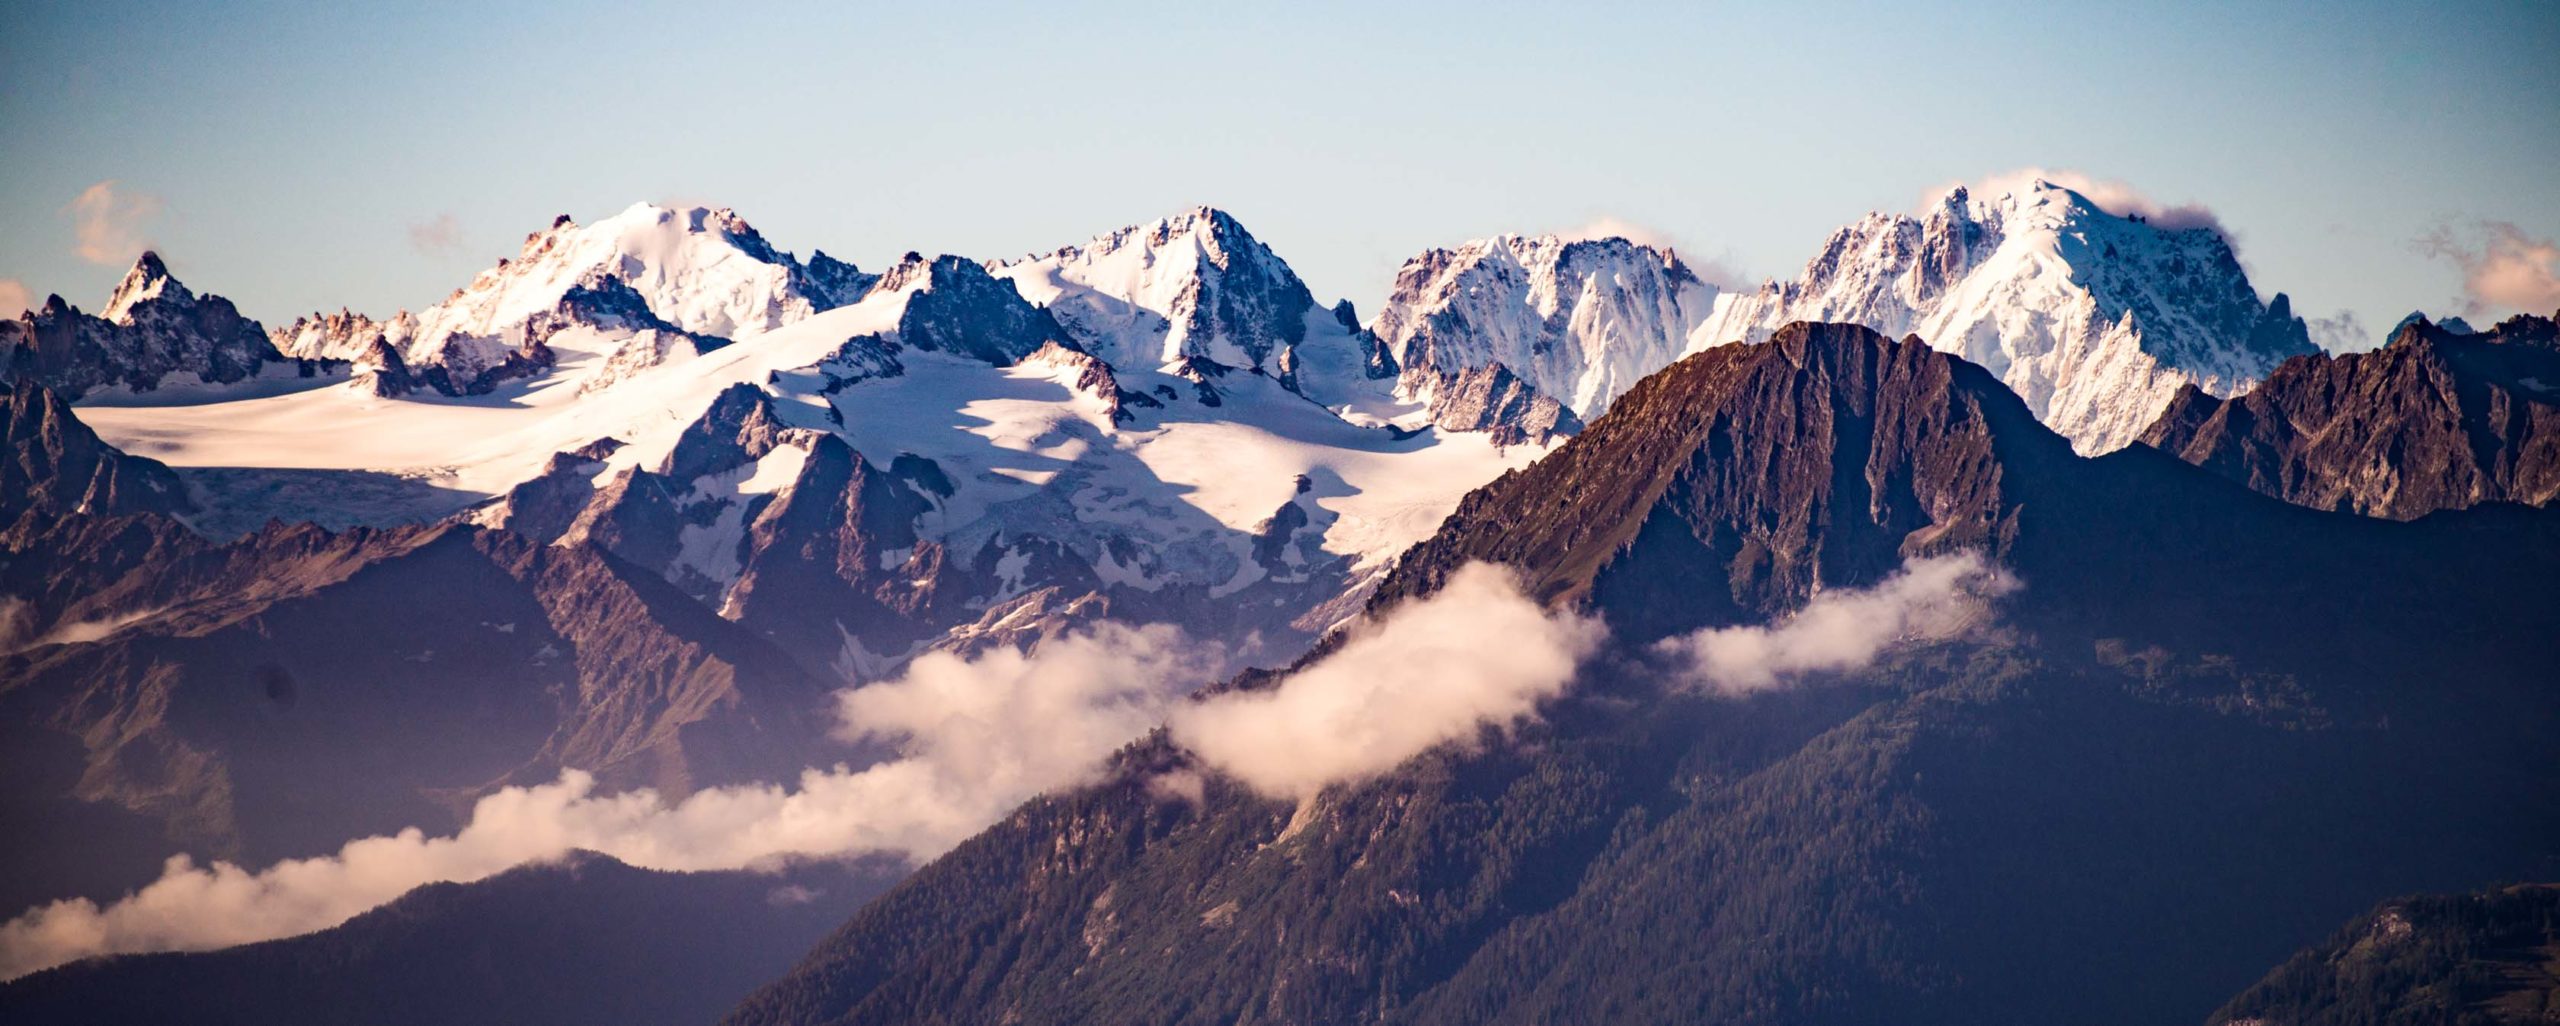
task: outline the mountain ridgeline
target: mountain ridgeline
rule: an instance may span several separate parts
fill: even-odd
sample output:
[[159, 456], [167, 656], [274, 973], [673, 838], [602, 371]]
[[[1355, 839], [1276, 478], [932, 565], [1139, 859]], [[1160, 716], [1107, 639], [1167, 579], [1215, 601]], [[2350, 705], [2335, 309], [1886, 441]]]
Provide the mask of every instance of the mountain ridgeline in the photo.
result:
[[2142, 441], [2267, 494], [2307, 506], [2403, 520], [2492, 501], [2547, 505], [2560, 495], [2560, 330], [2551, 318], [2520, 315], [2481, 333], [2449, 329], [2421, 319], [2401, 327], [2380, 350], [2335, 356], [2317, 355], [2288, 360], [2250, 392], [2225, 401], [2189, 387], [2180, 391]]
[[573, 852], [558, 861], [521, 867], [472, 884], [431, 884], [327, 931], [207, 953], [145, 955], [103, 959], [46, 972], [0, 991], [0, 1018], [73, 1026], [131, 1026], [167, 1022], [177, 1008], [190, 1023], [358, 1022], [426, 1026], [469, 1022], [693, 1025], [716, 1017], [747, 992], [784, 968], [809, 944], [880, 888], [885, 867], [814, 864], [775, 874], [747, 871], [670, 873], [637, 869], [593, 853]]
[[[2543, 757], [2560, 705], [2535, 639], [2560, 626], [2560, 535], [2549, 512], [2501, 506], [2398, 524], [2289, 507], [2145, 448], [2082, 459], [1981, 368], [1849, 325], [1790, 326], [1765, 345], [1710, 349], [1645, 380], [1550, 458], [1480, 489], [1379, 588], [1380, 606], [1425, 594], [1469, 559], [1513, 565], [1549, 603], [1607, 616], [1622, 642], [1541, 718], [1501, 742], [1440, 748], [1379, 780], [1333, 789], [1297, 810], [1213, 778], [1196, 804], [1149, 783], [1187, 758], [1160, 737], [1127, 752], [1115, 783], [1037, 801], [886, 894], [731, 1018], [734, 1023], [1055, 1022], [2194, 1021], [2376, 895], [2551, 872], [2560, 849], [2560, 769]], [[1956, 646], [1906, 651], [1869, 670], [1744, 699], [1712, 698], [1668, 682], [1643, 641], [1791, 609], [1813, 590], [1876, 582], [1909, 553], [1987, 550], [2025, 581], [1995, 632]]]
[[[811, 905], [767, 903], [767, 877], [658, 875], [593, 857], [425, 891], [325, 933], [222, 952], [106, 958], [0, 985], [0, 1006], [151, 1020], [185, 997], [210, 1021], [350, 1017], [369, 1000], [532, 1020], [730, 1014], [735, 1023], [1731, 1022], [2244, 1021], [2382, 978], [2338, 976], [2337, 944], [2285, 961], [2390, 895], [2459, 892], [2560, 874], [2560, 696], [2544, 639], [2559, 635], [2560, 350], [2551, 319], [2521, 316], [2485, 332], [2415, 320], [2374, 353], [2317, 355], [2283, 295], [2262, 301], [2218, 230], [2158, 225], [2045, 181], [1997, 198], [1956, 190], [1921, 215], [1875, 214], [1835, 233], [1796, 279], [1749, 289], [1706, 280], [1668, 248], [1619, 237], [1497, 236], [1407, 260], [1374, 318], [1331, 305], [1229, 213], [1201, 207], [1009, 263], [912, 252], [877, 272], [781, 251], [729, 209], [640, 205], [586, 225], [561, 216], [439, 303], [381, 318], [343, 309], [268, 331], [146, 254], [96, 317], [58, 300], [0, 326], [0, 820], [0, 903], [116, 898], [180, 853], [260, 867], [407, 827], [448, 834], [482, 795], [584, 769], [604, 796], [649, 787], [668, 799], [885, 755], [841, 740], [841, 691], [892, 679], [934, 652], [968, 659], [1109, 624], [1167, 623], [1250, 664], [1302, 668], [1343, 645], [1338, 627], [1437, 595], [1471, 563], [1507, 566], [1543, 609], [1604, 619], [1611, 640], [1540, 715], [1294, 805], [1257, 796], [1157, 731], [1118, 754], [1102, 784], [1045, 795], [866, 903], [902, 867], [864, 863]], [[1707, 694], [1656, 643], [1772, 621], [1953, 554], [1978, 554], [2021, 585], [1962, 637], [1743, 697]], [[645, 975], [666, 986], [608, 995], [590, 978], [539, 994], [538, 972]], [[1289, 672], [1253, 670], [1210, 690], [1268, 689]], [[642, 910], [685, 921], [642, 938]]]

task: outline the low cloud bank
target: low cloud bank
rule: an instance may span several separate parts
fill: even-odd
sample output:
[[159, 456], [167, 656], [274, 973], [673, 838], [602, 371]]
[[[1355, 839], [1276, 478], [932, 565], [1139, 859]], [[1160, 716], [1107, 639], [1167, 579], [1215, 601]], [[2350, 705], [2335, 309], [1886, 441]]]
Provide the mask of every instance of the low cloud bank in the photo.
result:
[[1462, 568], [1439, 593], [1400, 607], [1353, 636], [1334, 652], [1268, 691], [1229, 693], [1175, 710], [1169, 723], [1174, 740], [1266, 796], [1304, 800], [1330, 785], [1373, 777], [1442, 742], [1474, 738], [1485, 726], [1501, 727], [1534, 713], [1537, 703], [1560, 693], [1607, 633], [1597, 620], [1548, 612], [1521, 592], [1511, 573], [1481, 563]]
[[1989, 618], [1991, 600], [2018, 589], [2015, 577], [1969, 553], [1907, 560], [1897, 573], [1871, 588], [1824, 591], [1793, 615], [1769, 625], [1709, 629], [1657, 642], [1657, 650], [1678, 658], [1689, 683], [1715, 694], [1740, 695], [1778, 688], [1808, 673], [1854, 671], [1897, 647], [1953, 640], [1982, 626]]
[[[928, 860], [996, 821], [1033, 795], [1092, 781], [1113, 752], [1161, 723], [1211, 771], [1227, 773], [1264, 795], [1302, 801], [1330, 786], [1372, 778], [1441, 743], [1467, 742], [1535, 715], [1539, 704], [1560, 694], [1607, 637], [1599, 620], [1541, 608], [1505, 569], [1471, 564], [1439, 591], [1361, 626], [1334, 651], [1270, 689], [1181, 701], [1192, 689], [1225, 673], [1220, 654], [1167, 626], [1105, 628], [1050, 641], [1027, 653], [1006, 647], [966, 658], [937, 652], [913, 660], [898, 678], [839, 693], [843, 737], [899, 741], [899, 757], [865, 768], [808, 769], [793, 787], [761, 785], [706, 790], [674, 803], [647, 789], [600, 797], [589, 774], [569, 770], [552, 784], [504, 789], [482, 799], [457, 834], [433, 838], [416, 829], [349, 842], [334, 855], [285, 861], [260, 870], [172, 857], [157, 881], [105, 907], [85, 899], [53, 902], [0, 926], [0, 980], [97, 954], [223, 947], [323, 930], [431, 881], [467, 882], [585, 848], [649, 869], [702, 870], [767, 867], [792, 858], [881, 853]], [[1714, 629], [1662, 643], [1691, 685], [1735, 695], [1777, 687], [1802, 674], [1856, 668], [1895, 646], [1956, 638], [1984, 622], [1990, 599], [2015, 589], [2015, 580], [1971, 554], [1916, 560], [1874, 589], [1827, 591], [1794, 616], [1769, 626]], [[1154, 781], [1161, 794], [1198, 800], [1201, 777], [1191, 772]]]
[[0, 927], [0, 980], [96, 954], [221, 947], [323, 930], [428, 882], [477, 880], [519, 865], [589, 848], [649, 869], [702, 870], [765, 866], [790, 857], [879, 852], [923, 860], [943, 852], [1039, 792], [1091, 780], [1111, 752], [1158, 724], [1164, 704], [1223, 670], [1173, 628], [1106, 629], [1056, 640], [1029, 654], [1006, 648], [972, 659], [929, 653], [897, 679], [842, 693], [847, 737], [904, 739], [901, 757], [863, 769], [808, 770], [793, 789], [768, 785], [705, 790], [673, 804], [648, 789], [598, 797], [587, 773], [571, 771], [552, 784], [502, 790], [477, 802], [467, 826], [451, 837], [429, 837], [417, 829], [350, 842], [334, 855], [281, 862], [256, 873], [224, 862], [201, 867], [183, 855], [169, 860], [159, 881], [104, 907], [83, 898], [39, 907]]

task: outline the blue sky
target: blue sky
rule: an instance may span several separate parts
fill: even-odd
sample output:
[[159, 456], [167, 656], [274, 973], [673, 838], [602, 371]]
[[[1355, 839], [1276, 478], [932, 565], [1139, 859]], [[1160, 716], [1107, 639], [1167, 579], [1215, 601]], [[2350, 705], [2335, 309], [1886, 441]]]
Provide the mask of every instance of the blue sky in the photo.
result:
[[[2035, 165], [2127, 182], [2164, 203], [2201, 202], [2231, 229], [2261, 292], [2288, 291], [2307, 315], [2350, 310], [2377, 332], [2410, 308], [2455, 311], [2471, 300], [2458, 250], [2495, 286], [2482, 246], [2504, 236], [2524, 284], [2489, 294], [2539, 298], [2535, 246], [2560, 230], [2560, 4], [1964, 4], [1657, 4], [1171, 5], [424, 4], [379, 11], [334, 4], [16, 3], [0, 57], [0, 278], [95, 309], [139, 243], [159, 246], [181, 276], [269, 321], [340, 304], [377, 313], [434, 302], [560, 212], [590, 221], [642, 199], [732, 205], [786, 249], [824, 249], [873, 269], [908, 249], [996, 257], [1048, 249], [1199, 202], [1226, 207], [1294, 265], [1323, 299], [1346, 295], [1372, 311], [1404, 257], [1501, 231], [1563, 230], [1606, 217], [1650, 228], [1691, 256], [1757, 277], [1794, 275], [1828, 231], [1871, 209], [1912, 209], [1931, 186]], [[109, 180], [108, 218], [84, 241], [78, 197]]]

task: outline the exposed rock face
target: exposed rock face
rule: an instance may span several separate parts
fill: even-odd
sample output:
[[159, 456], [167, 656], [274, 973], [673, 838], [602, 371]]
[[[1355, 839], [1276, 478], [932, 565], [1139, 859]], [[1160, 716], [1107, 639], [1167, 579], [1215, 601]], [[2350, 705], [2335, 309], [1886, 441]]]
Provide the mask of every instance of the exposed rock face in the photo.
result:
[[601, 268], [589, 272], [563, 293], [559, 302], [549, 309], [527, 317], [522, 332], [527, 343], [545, 343], [561, 330], [580, 326], [604, 333], [629, 333], [650, 332], [683, 339], [699, 352], [708, 352], [728, 343], [728, 339], [692, 333], [654, 313], [647, 301], [618, 274]]
[[1187, 357], [1202, 357], [1233, 367], [1266, 369], [1305, 340], [1313, 296], [1289, 267], [1226, 212], [1201, 206], [1164, 219], [1098, 236], [1086, 245], [990, 268], [999, 276], [1015, 282], [1026, 297], [1044, 305], [1076, 342], [1111, 363], [1148, 370]]
[[[458, 525], [338, 532], [276, 523], [227, 545], [205, 541], [177, 523], [187, 499], [166, 467], [101, 445], [58, 396], [24, 381], [10, 394], [0, 472], [9, 520], [0, 540], [0, 737], [9, 753], [11, 826], [22, 833], [0, 873], [18, 907], [68, 893], [104, 895], [143, 882], [172, 850], [263, 861], [330, 849], [349, 837], [452, 822], [474, 796], [500, 784], [548, 781], [563, 767], [591, 768], [612, 788], [649, 785], [678, 795], [709, 784], [778, 779], [810, 763], [827, 686], [779, 650], [654, 574], [587, 544], [541, 545], [512, 533]], [[723, 422], [752, 444], [759, 418], [749, 409]], [[591, 467], [611, 449], [597, 444], [568, 459]], [[35, 864], [81, 851], [79, 865]]]
[[377, 321], [367, 315], [343, 309], [335, 313], [317, 312], [297, 318], [292, 324], [270, 330], [270, 340], [277, 350], [287, 358], [336, 360], [354, 362], [364, 361], [373, 351], [376, 344], [390, 338], [406, 338], [414, 329], [414, 318], [404, 312], [392, 322]]
[[1051, 342], [1024, 359], [1022, 364], [1057, 370], [1070, 388], [1099, 402], [1114, 423], [1130, 423], [1134, 418], [1128, 407], [1161, 407], [1157, 400], [1142, 393], [1130, 393], [1122, 389], [1110, 364], [1092, 354]]
[[99, 838], [95, 876], [46, 883], [58, 896], [67, 881], [83, 893], [135, 884], [171, 849], [260, 861], [330, 849], [347, 838], [454, 822], [473, 797], [498, 784], [548, 782], [565, 766], [595, 770], [611, 789], [646, 785], [680, 795], [700, 786], [777, 778], [800, 768], [820, 735], [825, 686], [776, 650], [658, 578], [587, 546], [538, 546], [511, 534], [455, 526], [332, 534], [306, 526], [269, 528], [228, 546], [183, 545], [80, 597], [54, 622], [95, 625], [73, 633], [58, 625], [37, 646], [0, 660], [0, 709], [42, 756], [12, 794], [41, 850], [111, 812], [149, 825], [128, 843]]
[[1587, 600], [1612, 566], [1640, 567], [1639, 575], [1680, 591], [1659, 599], [1693, 617], [1744, 619], [1793, 607], [1819, 587], [1874, 579], [1907, 557], [1970, 547], [2004, 555], [2021, 503], [2003, 487], [2003, 457], [2050, 463], [2068, 456], [2008, 392], [1979, 371], [1911, 341], [1896, 344], [1861, 326], [1801, 323], [1784, 329], [1763, 346], [1725, 346], [1698, 354], [1639, 384], [1563, 451], [1470, 495], [1435, 537], [1408, 553], [1377, 594], [1383, 603], [1432, 590], [1463, 562], [1479, 559], [1538, 569], [1532, 593], [1551, 601]]
[[60, 395], [27, 377], [10, 382], [5, 422], [0, 422], [0, 524], [14, 523], [29, 515], [117, 517], [141, 514], [177, 515], [192, 511], [191, 503], [175, 473], [158, 461], [128, 455], [104, 443], [76, 417]]
[[0, 373], [32, 376], [74, 401], [96, 389], [114, 386], [139, 392], [157, 389], [178, 374], [210, 384], [230, 384], [256, 376], [281, 357], [257, 323], [242, 317], [229, 300], [210, 294], [199, 297], [172, 276], [157, 254], [146, 251], [118, 286], [101, 316], [90, 317], [53, 295], [41, 310], [28, 312], [14, 321], [0, 321]]
[[[1430, 401], [1434, 421], [1445, 427], [1469, 420], [1467, 411], [1446, 412], [1449, 405], [1481, 406], [1481, 372], [1495, 367], [1579, 419], [1596, 416], [1636, 381], [1677, 359], [1693, 329], [1710, 315], [1718, 291], [1700, 280], [1672, 252], [1616, 238], [1578, 241], [1552, 236], [1507, 236], [1426, 252], [1406, 262], [1372, 328], [1398, 370], [1403, 394]], [[1521, 422], [1512, 426], [1535, 435], [1540, 429]]]
[[612, 334], [657, 331], [668, 337], [648, 344], [661, 352], [677, 339], [698, 352], [782, 326], [857, 299], [871, 280], [851, 265], [820, 255], [821, 265], [803, 266], [787, 252], [777, 250], [735, 212], [724, 208], [671, 209], [643, 203], [591, 225], [580, 225], [564, 215], [528, 237], [518, 255], [478, 274], [471, 283], [415, 316], [396, 317], [384, 333], [414, 375], [443, 391], [461, 395], [546, 369], [541, 345], [564, 327], [587, 326]]
[[476, 519], [548, 543], [599, 548], [670, 583], [710, 610], [774, 641], [816, 671], [837, 663], [849, 641], [875, 652], [901, 652], [959, 613], [957, 605], [982, 580], [945, 563], [941, 546], [920, 540], [914, 523], [929, 507], [938, 470], [911, 456], [905, 472], [877, 470], [833, 433], [786, 426], [765, 391], [742, 383], [722, 393], [682, 434], [658, 466], [607, 471], [599, 456], [559, 453], [547, 474], [518, 487]]
[[2545, 505], [2560, 497], [2560, 331], [2551, 319], [2526, 315], [2510, 319], [2484, 335], [2450, 331], [2420, 319], [2401, 328], [2384, 348], [2362, 354], [2297, 356], [2245, 395], [2225, 400], [2185, 387], [2142, 441], [2264, 493], [2305, 506], [2406, 520], [2440, 510], [2501, 501]]
[[[1380, 588], [1381, 606], [1423, 595], [1468, 559], [1508, 563], [1548, 602], [1607, 617], [1615, 640], [1541, 716], [1438, 748], [1379, 778], [1342, 783], [1302, 803], [1258, 797], [1161, 736], [1131, 747], [1101, 786], [1037, 799], [883, 896], [730, 1018], [740, 1024], [948, 1020], [1089, 1021], [1970, 1023], [2016, 1021], [2144, 1024], [2194, 1015], [2284, 952], [2410, 881], [2510, 879], [2547, 863], [2560, 830], [2548, 736], [2560, 715], [2542, 639], [2560, 627], [2560, 537], [2549, 511], [2498, 506], [2404, 524], [2323, 514], [2272, 501], [2144, 447], [2082, 459], [1985, 369], [1853, 326], [1786, 327], [1769, 346], [1712, 348], [1649, 378], [1544, 460], [1482, 488]], [[2025, 582], [1982, 637], [1740, 698], [1703, 696], [1665, 669], [1654, 639], [1787, 613], [1812, 593], [1879, 582], [1911, 553], [1985, 552]]]
[[876, 283], [878, 276], [863, 272], [853, 264], [837, 259], [818, 249], [803, 269], [805, 283], [802, 290], [810, 296], [813, 306], [820, 310], [832, 309], [850, 305], [857, 301]]
[[981, 265], [949, 254], [929, 260], [910, 252], [903, 261], [886, 272], [874, 286], [877, 291], [907, 294], [897, 330], [898, 342], [913, 348], [967, 356], [1000, 366], [1011, 365], [1053, 341], [1072, 343], [1069, 336], [1046, 311], [1025, 301], [1011, 282], [992, 277]]
[[1838, 321], [1862, 324], [1893, 336], [1914, 332], [1930, 344], [1988, 368], [2048, 424], [2088, 453], [2111, 451], [2136, 440], [2180, 387], [2189, 384], [2223, 397], [2246, 389], [2287, 358], [2317, 351], [2283, 294], [2262, 305], [2222, 233], [2210, 227], [2170, 228], [2106, 212], [2071, 189], [2039, 181], [2019, 193], [1986, 198], [1956, 188], [1924, 216], [1873, 214], [1835, 233], [1798, 279], [1733, 296], [1694, 337], [1697, 346], [1759, 340], [1792, 321]]
[[1521, 442], [1544, 444], [1553, 434], [1571, 434], [1581, 430], [1581, 421], [1559, 401], [1538, 392], [1499, 362], [1442, 379], [1433, 391], [1432, 424], [1443, 430], [1492, 432], [1505, 444]]

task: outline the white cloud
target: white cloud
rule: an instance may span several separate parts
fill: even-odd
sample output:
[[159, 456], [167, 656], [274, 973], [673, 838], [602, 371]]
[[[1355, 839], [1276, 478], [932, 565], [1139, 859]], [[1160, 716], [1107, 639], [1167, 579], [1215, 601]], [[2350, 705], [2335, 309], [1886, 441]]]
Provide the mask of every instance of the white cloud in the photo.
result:
[[96, 263], [116, 266], [132, 262], [146, 247], [144, 227], [163, 208], [160, 199], [149, 194], [121, 188], [115, 180], [104, 180], [87, 187], [63, 209], [73, 218], [76, 239], [75, 252], [83, 259]]
[[1921, 209], [1932, 207], [1956, 187], [1964, 187], [1976, 198], [1985, 200], [2026, 191], [2038, 179], [2076, 191], [2102, 210], [2116, 215], [2139, 214], [2156, 226], [2168, 229], [2209, 228], [2231, 239], [2231, 234], [2209, 209], [2197, 203], [2167, 204], [2154, 199], [2127, 183], [2099, 178], [2077, 171], [2029, 166], [1964, 181], [1949, 181], [1932, 188], [1922, 197]]
[[1737, 695], [1772, 689], [1808, 673], [1849, 671], [1869, 664], [1886, 651], [1899, 646], [1949, 640], [1981, 626], [1989, 615], [1989, 600], [2018, 589], [2015, 577], [1969, 553], [1907, 560], [1900, 571], [1871, 588], [1819, 592], [1801, 611], [1770, 625], [1709, 629], [1659, 642], [1656, 649], [1679, 658], [1688, 682], [1716, 694]]
[[2464, 272], [2463, 291], [2467, 313], [2518, 312], [2546, 313], [2560, 308], [2560, 242], [2528, 236], [2518, 225], [2505, 222], [2481, 222], [2467, 238], [2444, 226], [2420, 241], [2420, 250], [2454, 262]]
[[[1439, 744], [1469, 741], [1534, 715], [1540, 703], [1561, 693], [1607, 634], [1598, 620], [1547, 610], [1522, 593], [1509, 571], [1479, 564], [1462, 568], [1442, 591], [1358, 627], [1332, 652], [1269, 690], [1229, 693], [1187, 704], [1176, 699], [1223, 672], [1219, 653], [1187, 641], [1175, 627], [1112, 627], [1050, 641], [1028, 653], [1006, 647], [968, 658], [936, 653], [915, 659], [898, 678], [839, 694], [844, 737], [901, 741], [899, 757], [865, 768], [807, 769], [794, 787], [756, 785], [706, 790], [674, 803], [647, 789], [601, 797], [588, 774], [569, 770], [551, 784], [503, 789], [480, 800], [463, 830], [441, 838], [411, 830], [349, 842], [333, 855], [280, 862], [260, 870], [172, 857], [157, 881], [104, 907], [82, 898], [35, 908], [0, 927], [0, 980], [101, 953], [208, 949], [322, 930], [430, 881], [466, 882], [584, 848], [652, 869], [701, 870], [772, 866], [791, 858], [883, 853], [927, 860], [994, 822], [1034, 794], [1091, 781], [1113, 751], [1163, 722], [1203, 763], [1271, 796], [1304, 800], [1328, 786], [1378, 775]], [[1899, 644], [1955, 637], [1983, 621], [1986, 600], [2016, 587], [2007, 575], [1969, 555], [1919, 560], [1874, 589], [1828, 592], [1775, 626], [1717, 629], [1664, 643], [1696, 685], [1731, 694], [1769, 688], [1801, 673], [1852, 668]], [[1166, 798], [1198, 801], [1201, 779], [1185, 771], [1150, 782]]]
[[29, 289], [21, 282], [15, 279], [0, 278], [0, 319], [13, 319], [34, 308], [35, 300]]
[[1114, 750], [1158, 724], [1166, 702], [1221, 671], [1209, 654], [1168, 626], [1137, 630], [1108, 625], [1098, 632], [1050, 641], [1030, 655], [1004, 648], [970, 660], [938, 653], [918, 658], [900, 678], [842, 694], [847, 737], [904, 739], [902, 756], [866, 769], [806, 770], [795, 789], [766, 785], [705, 790], [673, 804], [648, 789], [598, 797], [590, 775], [572, 770], [550, 785], [505, 789], [481, 799], [461, 832], [432, 838], [415, 829], [349, 842], [335, 855], [282, 862], [255, 872], [223, 862], [201, 867], [183, 856], [170, 859], [157, 882], [104, 907], [84, 899], [43, 905], [0, 927], [0, 980], [93, 954], [221, 947], [324, 929], [428, 882], [477, 880], [511, 867], [587, 848], [649, 869], [698, 870], [767, 866], [789, 858], [889, 852], [922, 861], [946, 850], [1039, 792], [1087, 781]]
[[463, 250], [462, 230], [458, 220], [451, 212], [439, 214], [430, 220], [410, 224], [406, 229], [412, 249], [432, 257], [442, 257], [458, 254]]
[[1378, 622], [1361, 627], [1335, 651], [1267, 691], [1225, 693], [1175, 710], [1169, 722], [1173, 737], [1208, 763], [1267, 795], [1304, 800], [1330, 785], [1377, 775], [1438, 744], [1474, 738], [1486, 726], [1501, 727], [1533, 714], [1539, 702], [1560, 693], [1606, 633], [1596, 620], [1548, 612], [1522, 593], [1508, 571], [1477, 563], [1461, 569], [1440, 592], [1397, 608]]
[[2341, 309], [2329, 316], [2308, 319], [2306, 324], [2309, 337], [2314, 344], [2331, 353], [2345, 353], [2372, 349], [2382, 341], [2374, 337], [2358, 316], [2351, 310]]

